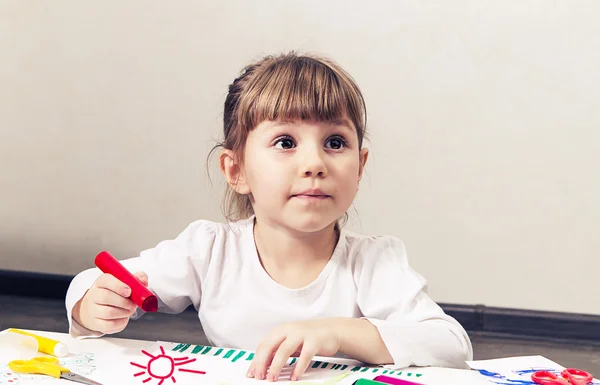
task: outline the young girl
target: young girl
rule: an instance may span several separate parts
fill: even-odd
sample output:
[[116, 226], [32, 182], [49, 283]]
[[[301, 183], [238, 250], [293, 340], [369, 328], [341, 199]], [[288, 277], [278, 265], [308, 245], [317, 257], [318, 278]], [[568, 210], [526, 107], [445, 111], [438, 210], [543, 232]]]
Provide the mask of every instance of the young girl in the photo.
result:
[[[369, 237], [348, 232], [339, 224], [356, 195], [368, 155], [364, 146], [366, 110], [360, 90], [351, 77], [335, 63], [321, 58], [290, 53], [264, 59], [248, 66], [230, 86], [224, 107], [224, 139], [219, 161], [230, 188], [226, 197], [230, 223], [224, 224], [201, 220], [192, 223], [174, 240], [165, 241], [122, 263], [158, 296], [160, 311], [178, 313], [193, 304], [208, 339], [217, 346], [257, 350], [246, 375], [275, 382], [290, 355], [300, 356], [290, 378], [299, 379], [315, 355], [331, 356], [339, 353], [370, 364], [391, 364], [398, 368], [414, 365], [459, 367], [472, 357], [471, 343], [463, 328], [428, 297], [425, 291], [426, 281], [409, 267], [403, 242], [392, 236]], [[129, 298], [130, 289], [115, 278], [96, 269], [90, 269], [76, 275], [65, 298], [71, 335], [82, 337], [116, 333], [125, 328], [131, 316], [142, 313]]]

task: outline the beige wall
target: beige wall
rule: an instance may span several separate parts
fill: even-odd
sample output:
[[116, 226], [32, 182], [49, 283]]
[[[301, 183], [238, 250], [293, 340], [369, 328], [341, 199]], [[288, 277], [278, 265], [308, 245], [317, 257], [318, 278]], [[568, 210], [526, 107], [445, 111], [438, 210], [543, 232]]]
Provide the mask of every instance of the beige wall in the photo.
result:
[[229, 83], [245, 63], [264, 54], [293, 49], [329, 54], [347, 68], [361, 84], [368, 104], [372, 154], [351, 226], [366, 233], [392, 233], [405, 240], [414, 267], [429, 279], [431, 294], [437, 301], [599, 314], [600, 222], [600, 1], [541, 1], [275, 1], [37, 1], [7, 0], [0, 2], [0, 256], [0, 268], [72, 274], [90, 266], [96, 252], [105, 247], [123, 259], [176, 234], [195, 218], [220, 219], [219, 205], [222, 182], [218, 173], [212, 188], [206, 176], [205, 158], [220, 130], [221, 106]]

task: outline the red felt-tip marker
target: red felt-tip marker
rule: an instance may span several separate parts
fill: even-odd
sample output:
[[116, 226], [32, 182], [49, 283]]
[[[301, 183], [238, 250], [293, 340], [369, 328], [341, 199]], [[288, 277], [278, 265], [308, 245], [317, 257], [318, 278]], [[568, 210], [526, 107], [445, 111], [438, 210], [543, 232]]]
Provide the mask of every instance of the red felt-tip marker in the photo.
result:
[[145, 286], [130, 272], [113, 256], [107, 251], [102, 251], [95, 257], [95, 263], [98, 268], [105, 273], [113, 275], [116, 278], [130, 287], [131, 291], [131, 295], [129, 297], [135, 304], [147, 312], [156, 312], [158, 308], [158, 301], [156, 296]]

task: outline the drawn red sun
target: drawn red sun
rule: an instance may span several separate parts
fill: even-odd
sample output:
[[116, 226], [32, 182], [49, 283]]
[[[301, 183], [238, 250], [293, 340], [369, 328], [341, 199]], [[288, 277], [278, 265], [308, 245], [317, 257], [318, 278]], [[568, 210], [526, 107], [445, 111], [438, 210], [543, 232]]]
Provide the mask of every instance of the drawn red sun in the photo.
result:
[[164, 348], [160, 346], [161, 354], [155, 356], [143, 350], [141, 352], [151, 358], [146, 365], [147, 366], [132, 362], [129, 364], [145, 370], [134, 374], [134, 377], [145, 375], [150, 375], [141, 382], [146, 383], [150, 381], [154, 378], [159, 380], [158, 385], [162, 385], [165, 380], [170, 378], [174, 384], [177, 379], [173, 376], [176, 369], [181, 372], [204, 374], [207, 372], [176, 367], [195, 362], [197, 358], [181, 357], [174, 358], [165, 354]]

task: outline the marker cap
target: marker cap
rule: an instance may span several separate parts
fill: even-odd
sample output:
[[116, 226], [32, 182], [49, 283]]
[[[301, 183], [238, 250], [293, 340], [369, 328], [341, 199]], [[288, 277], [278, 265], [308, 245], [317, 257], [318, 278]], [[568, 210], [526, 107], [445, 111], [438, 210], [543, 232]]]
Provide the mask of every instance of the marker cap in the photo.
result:
[[102, 271], [112, 275], [122, 282], [129, 286], [131, 290], [131, 295], [128, 297], [138, 306], [147, 312], [156, 312], [158, 309], [158, 301], [156, 296], [145, 286], [130, 272], [113, 256], [107, 251], [102, 251], [96, 256], [95, 261], [96, 266]]
[[54, 355], [57, 357], [64, 357], [68, 355], [69, 353], [69, 351], [68, 346], [63, 343], [58, 342], [54, 347]]

